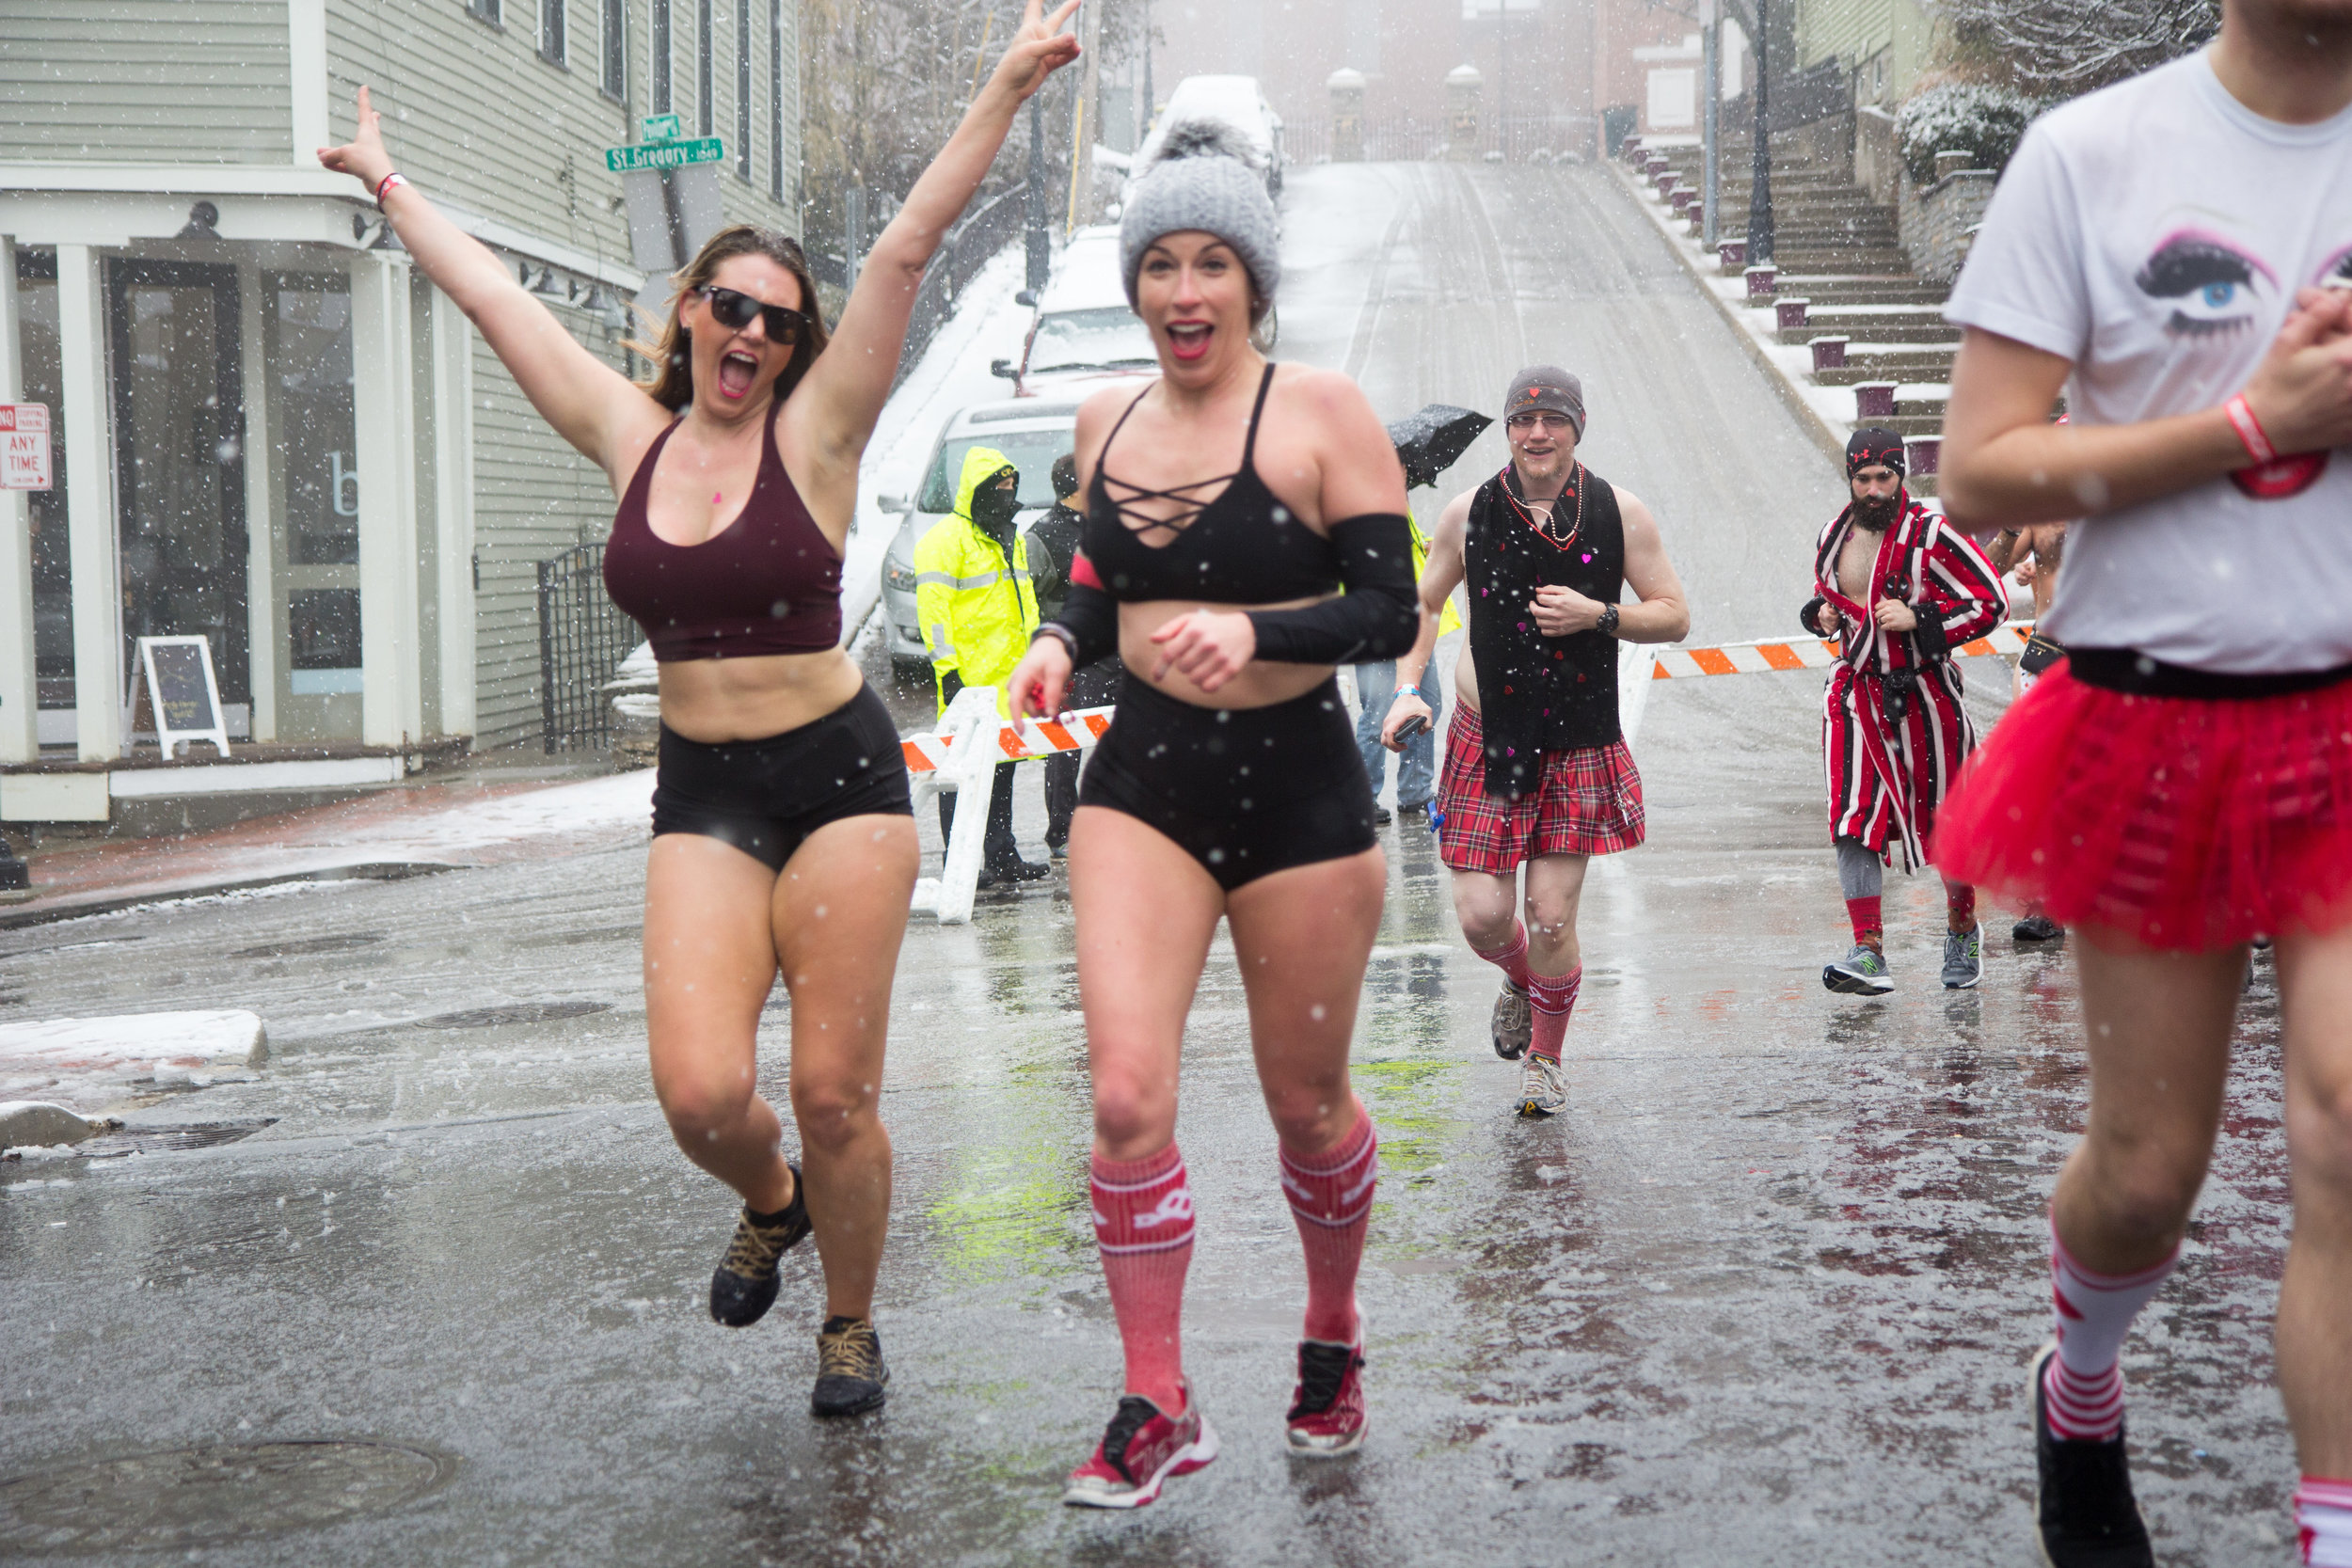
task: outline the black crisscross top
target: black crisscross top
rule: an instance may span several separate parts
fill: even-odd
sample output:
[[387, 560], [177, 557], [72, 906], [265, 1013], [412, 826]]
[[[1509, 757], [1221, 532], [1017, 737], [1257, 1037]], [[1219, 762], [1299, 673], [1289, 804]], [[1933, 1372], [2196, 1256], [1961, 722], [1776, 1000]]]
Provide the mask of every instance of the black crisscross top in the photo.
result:
[[[1310, 598], [1332, 593], [1341, 586], [1340, 546], [1300, 521], [1274, 495], [1254, 467], [1255, 439], [1277, 367], [1268, 362], [1254, 404], [1240, 467], [1234, 473], [1154, 490], [1112, 478], [1106, 471], [1110, 445], [1149, 389], [1132, 401], [1104, 442], [1089, 496], [1084, 552], [1105, 589], [1119, 600], [1196, 599], [1223, 604], [1252, 605]], [[1176, 501], [1177, 513], [1162, 519], [1142, 510], [1152, 501]], [[1194, 499], [1199, 492], [1222, 483], [1224, 488], [1207, 500]], [[1146, 535], [1162, 535], [1159, 543], [1145, 543]], [[1114, 499], [1112, 486], [1127, 494]]]

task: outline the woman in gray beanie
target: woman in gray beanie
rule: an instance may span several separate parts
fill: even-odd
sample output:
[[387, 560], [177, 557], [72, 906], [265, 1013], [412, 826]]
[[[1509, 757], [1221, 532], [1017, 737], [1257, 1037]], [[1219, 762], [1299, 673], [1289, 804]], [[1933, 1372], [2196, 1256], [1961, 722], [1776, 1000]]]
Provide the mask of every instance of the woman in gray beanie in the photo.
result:
[[1217, 1442], [1183, 1374], [1178, 1322], [1194, 1227], [1191, 1192], [1173, 1133], [1184, 1024], [1220, 917], [1229, 923], [1248, 1004], [1254, 1054], [1279, 1143], [1279, 1180], [1305, 1244], [1309, 1293], [1286, 1442], [1291, 1453], [1321, 1457], [1353, 1450], [1364, 1434], [1362, 1328], [1353, 1294], [1377, 1170], [1374, 1128], [1348, 1087], [1349, 1036], [1386, 884], [1370, 789], [1335, 683], [1335, 665], [1404, 651], [1418, 629], [1403, 476], [1391, 444], [1358, 387], [1337, 372], [1267, 363], [1251, 341], [1279, 286], [1278, 225], [1259, 175], [1221, 126], [1180, 124], [1136, 185], [1121, 224], [1127, 293], [1154, 338], [1163, 375], [1140, 394], [1107, 390], [1080, 409], [1075, 447], [1088, 515], [1060, 619], [1042, 627], [1008, 686], [1022, 713], [1058, 713], [1072, 669], [1116, 650], [1129, 671], [1110, 728], [1085, 774], [1068, 853], [1094, 1092], [1093, 1213], [1125, 1356], [1125, 1391], [1099, 1446], [1064, 1492], [1072, 1505], [1132, 1509], [1215, 1457]]

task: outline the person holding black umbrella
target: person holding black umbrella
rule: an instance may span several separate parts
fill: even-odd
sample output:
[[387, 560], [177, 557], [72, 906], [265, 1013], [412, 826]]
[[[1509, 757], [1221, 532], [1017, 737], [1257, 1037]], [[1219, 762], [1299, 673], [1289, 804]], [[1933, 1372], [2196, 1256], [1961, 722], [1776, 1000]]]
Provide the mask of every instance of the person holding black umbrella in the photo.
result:
[[[1406, 473], [1407, 488], [1430, 486], [1493, 421], [1481, 414], [1444, 404], [1431, 404], [1387, 427]], [[1425, 668], [1416, 692], [1431, 712], [1431, 721], [1407, 738], [1400, 753], [1397, 785], [1397, 816], [1409, 821], [1411, 814], [1426, 811], [1436, 790], [1436, 723], [1444, 707], [1434, 658]], [[1396, 660], [1385, 659], [1356, 664], [1354, 672], [1360, 710], [1356, 728], [1357, 742], [1376, 800], [1385, 784], [1387, 755], [1380, 730], [1396, 693]], [[1416, 579], [1426, 565], [1430, 537], [1408, 506], [1406, 516], [1410, 530]], [[1460, 615], [1449, 600], [1440, 618], [1439, 638], [1461, 628]], [[1388, 810], [1375, 804], [1375, 823], [1384, 824], [1391, 818]]]

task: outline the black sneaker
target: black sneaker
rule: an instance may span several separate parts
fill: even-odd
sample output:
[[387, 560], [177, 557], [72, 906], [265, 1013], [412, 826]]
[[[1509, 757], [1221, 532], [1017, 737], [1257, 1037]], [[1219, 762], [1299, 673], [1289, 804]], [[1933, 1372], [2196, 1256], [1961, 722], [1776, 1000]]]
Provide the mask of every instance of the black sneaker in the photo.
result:
[[800, 1169], [787, 1162], [794, 1179], [794, 1198], [772, 1226], [756, 1223], [747, 1206], [741, 1212], [729, 1249], [712, 1277], [708, 1308], [714, 1321], [725, 1326], [749, 1326], [765, 1315], [778, 1295], [780, 1258], [809, 1234], [811, 1227]]
[[889, 1374], [882, 1358], [876, 1332], [869, 1320], [837, 1316], [828, 1319], [818, 1336], [819, 1370], [812, 1399], [812, 1413], [818, 1417], [851, 1417], [882, 1408]]
[[2063, 928], [2045, 915], [2036, 911], [2018, 920], [2012, 927], [2012, 939], [2016, 942], [2044, 942], [2057, 940], [2063, 936]]
[[2154, 1568], [2152, 1545], [2131, 1487], [2123, 1434], [2103, 1442], [2059, 1439], [2053, 1435], [2047, 1422], [2044, 1370], [2056, 1351], [2055, 1342], [2044, 1346], [2033, 1360], [2031, 1391], [2037, 1469], [2037, 1522], [2044, 1560], [2054, 1568]]

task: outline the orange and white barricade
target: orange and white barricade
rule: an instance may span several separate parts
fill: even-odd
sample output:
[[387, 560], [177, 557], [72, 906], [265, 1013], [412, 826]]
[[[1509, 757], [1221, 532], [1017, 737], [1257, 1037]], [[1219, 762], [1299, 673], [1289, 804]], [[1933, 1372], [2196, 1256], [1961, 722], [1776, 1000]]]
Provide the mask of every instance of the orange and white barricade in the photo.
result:
[[900, 737], [917, 808], [945, 790], [956, 793], [957, 801], [941, 878], [918, 879], [911, 908], [934, 912], [941, 925], [969, 923], [984, 852], [985, 819], [995, 768], [1027, 759], [1075, 752], [1094, 745], [1108, 729], [1112, 709], [1106, 705], [1068, 714], [1069, 721], [1000, 719], [993, 688], [966, 688], [950, 702], [937, 731]]
[[[1696, 648], [1659, 648], [1652, 678], [1659, 680], [1829, 667], [1840, 657], [1840, 645], [1836, 639], [1770, 639]], [[2021, 654], [2033, 629], [2032, 622], [2005, 623], [1984, 636], [1951, 650], [1957, 657]]]

